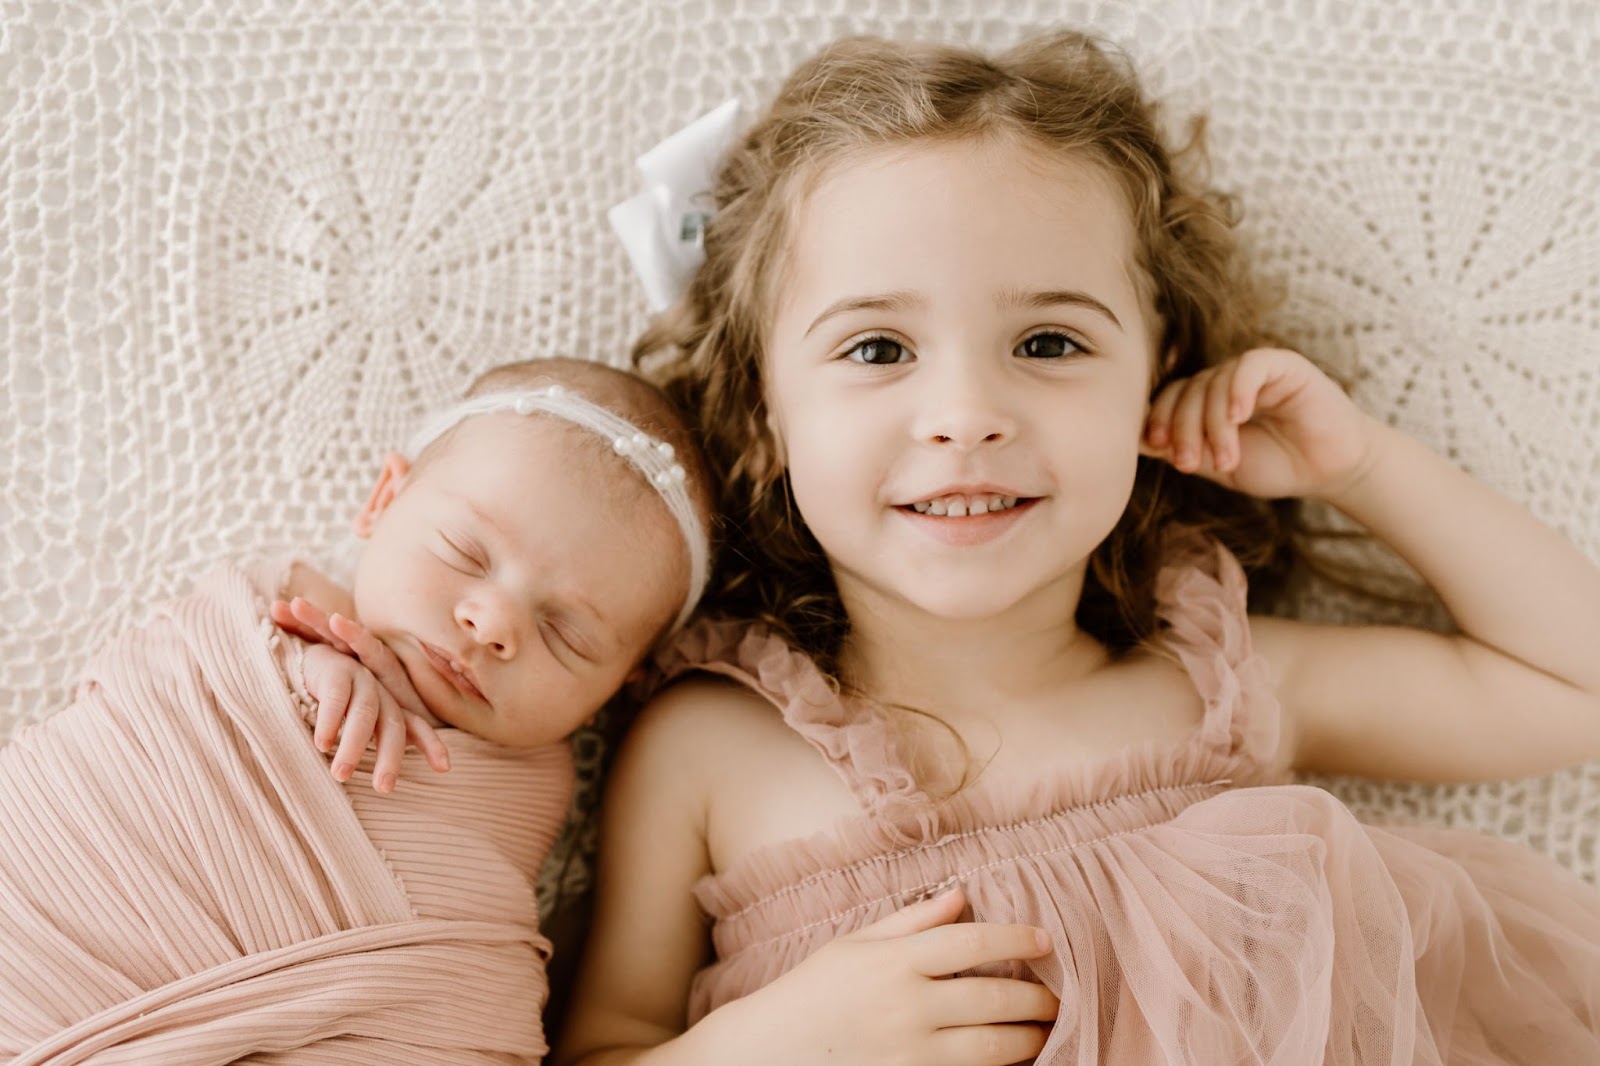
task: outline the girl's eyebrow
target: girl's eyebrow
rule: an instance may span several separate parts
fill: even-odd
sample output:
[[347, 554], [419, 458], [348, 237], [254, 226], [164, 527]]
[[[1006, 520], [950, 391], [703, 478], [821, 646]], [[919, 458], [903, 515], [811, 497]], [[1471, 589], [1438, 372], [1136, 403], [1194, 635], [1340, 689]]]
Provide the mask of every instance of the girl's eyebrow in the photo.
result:
[[830, 304], [807, 328], [803, 336], [808, 336], [826, 319], [841, 314], [859, 310], [890, 311], [890, 312], [919, 309], [926, 305], [926, 300], [919, 294], [905, 289], [893, 292], [856, 297], [847, 297]]
[[997, 301], [1002, 308], [1045, 309], [1063, 305], [1081, 307], [1105, 316], [1120, 332], [1123, 328], [1115, 315], [1104, 303], [1083, 291], [1070, 289], [1026, 291], [1015, 289], [1001, 290]]
[[[1003, 308], [1045, 309], [1064, 305], [1081, 307], [1105, 316], [1120, 332], [1124, 327], [1106, 304], [1085, 292], [1073, 289], [1053, 289], [1029, 291], [1007, 288], [998, 293], [997, 304]], [[823, 321], [840, 314], [862, 310], [895, 312], [920, 309], [926, 306], [926, 300], [920, 293], [904, 290], [841, 299], [831, 304], [807, 327], [804, 336], [809, 336]]]

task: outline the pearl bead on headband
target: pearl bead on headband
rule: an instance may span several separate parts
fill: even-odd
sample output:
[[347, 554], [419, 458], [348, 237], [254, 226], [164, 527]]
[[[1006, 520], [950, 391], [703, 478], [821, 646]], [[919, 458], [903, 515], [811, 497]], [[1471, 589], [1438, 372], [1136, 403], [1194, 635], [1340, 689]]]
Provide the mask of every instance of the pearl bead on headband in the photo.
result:
[[646, 434], [629, 421], [557, 384], [534, 389], [497, 392], [471, 398], [431, 415], [411, 438], [407, 454], [413, 457], [466, 418], [493, 413], [512, 412], [523, 415], [538, 413], [550, 415], [588, 430], [608, 441], [615, 453], [633, 466], [659, 495], [678, 524], [688, 552], [690, 567], [688, 593], [671, 629], [676, 630], [689, 618], [703, 593], [708, 574], [709, 548], [707, 536], [687, 487], [685, 468], [676, 462], [673, 447]]

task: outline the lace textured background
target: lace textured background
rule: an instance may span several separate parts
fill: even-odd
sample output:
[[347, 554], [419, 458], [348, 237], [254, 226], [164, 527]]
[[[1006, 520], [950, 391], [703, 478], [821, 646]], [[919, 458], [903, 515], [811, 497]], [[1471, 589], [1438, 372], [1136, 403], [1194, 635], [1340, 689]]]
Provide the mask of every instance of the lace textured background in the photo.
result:
[[[1209, 111], [1216, 182], [1241, 194], [1259, 262], [1288, 284], [1280, 331], [1354, 384], [1359, 401], [1534, 510], [1600, 560], [1600, 8], [1591, 1], [1264, 0], [1122, 3], [955, 0], [566, 0], [562, 1], [0, 2], [0, 737], [61, 705], [88, 653], [159, 598], [182, 591], [211, 559], [291, 551], [333, 554], [380, 458], [423, 409], [455, 395], [478, 368], [528, 354], [564, 353], [619, 363], [644, 320], [643, 299], [604, 223], [603, 209], [635, 191], [634, 156], [729, 95], [757, 107], [794, 63], [829, 37], [856, 31], [1003, 46], [1029, 31], [1064, 22], [1091, 26], [1127, 46], [1176, 117]], [[1600, 817], [1600, 767], [1523, 783], [1461, 789], [1327, 782], [1367, 815], [1430, 819], [1519, 838], [1594, 878]], [[1313, 585], [1296, 608], [1309, 618], [1393, 618], [1377, 601]], [[572, 892], [587, 883], [587, 832], [574, 832], [554, 867]], [[584, 795], [592, 795], [602, 747], [592, 735], [578, 741]]]

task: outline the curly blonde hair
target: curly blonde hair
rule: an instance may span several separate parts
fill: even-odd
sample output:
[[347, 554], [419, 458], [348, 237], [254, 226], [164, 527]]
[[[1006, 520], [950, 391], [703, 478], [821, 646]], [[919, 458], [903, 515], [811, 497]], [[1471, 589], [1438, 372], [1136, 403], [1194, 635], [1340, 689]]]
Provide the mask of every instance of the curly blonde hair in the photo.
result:
[[[827, 47], [793, 72], [766, 112], [724, 159], [713, 192], [715, 212], [704, 233], [705, 261], [683, 299], [653, 322], [634, 347], [634, 359], [695, 417], [722, 490], [722, 552], [707, 602], [713, 611], [767, 622], [832, 674], [848, 625], [825, 556], [795, 512], [777, 445], [768, 426], [762, 372], [764, 340], [798, 204], [828, 169], [883, 148], [1004, 135], [1099, 167], [1126, 196], [1146, 293], [1158, 321], [1158, 357], [1151, 395], [1167, 382], [1269, 340], [1262, 325], [1269, 295], [1248, 269], [1235, 234], [1237, 215], [1232, 199], [1206, 187], [1202, 121], [1194, 122], [1187, 145], [1171, 151], [1160, 134], [1156, 105], [1145, 97], [1129, 60], [1116, 49], [1079, 32], [1061, 31], [1030, 39], [996, 57], [954, 47], [849, 37]], [[1156, 632], [1154, 584], [1168, 531], [1185, 526], [1216, 536], [1239, 558], [1253, 578], [1283, 578], [1292, 556], [1287, 507], [1248, 498], [1141, 456], [1131, 500], [1116, 527], [1092, 555], [1077, 613], [1077, 622], [1114, 652], [1126, 651]]]

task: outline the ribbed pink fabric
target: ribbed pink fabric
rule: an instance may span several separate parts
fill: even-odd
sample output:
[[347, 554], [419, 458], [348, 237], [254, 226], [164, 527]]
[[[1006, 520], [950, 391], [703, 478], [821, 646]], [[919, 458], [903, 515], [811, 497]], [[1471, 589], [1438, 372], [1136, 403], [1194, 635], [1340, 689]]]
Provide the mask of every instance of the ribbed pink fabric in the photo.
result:
[[342, 787], [310, 743], [298, 662], [303, 647], [271, 626], [265, 608], [287, 568], [263, 568], [254, 575], [224, 567], [97, 656], [72, 706], [16, 736], [0, 753], [0, 1057], [19, 1064], [206, 1063], [534, 1063], [546, 1050], [540, 1021], [549, 944], [538, 932], [534, 880], [566, 814], [573, 774], [566, 744], [517, 753], [454, 730], [443, 730], [453, 769], [436, 776], [417, 753], [407, 753], [400, 789], [386, 798], [372, 792], [369, 761]]
[[740, 680], [766, 696], [850, 783], [865, 809], [830, 833], [774, 845], [699, 883], [696, 896], [712, 921], [717, 961], [696, 976], [690, 1021], [767, 984], [829, 941], [957, 880], [964, 885], [976, 920], [1037, 924], [1049, 931], [1057, 950], [1041, 961], [992, 970], [1042, 981], [1062, 1000], [1041, 1064], [1271, 1064], [1275, 1066], [1524, 1063], [1535, 1066], [1600, 1062], [1600, 893], [1550, 861], [1504, 841], [1450, 831], [1364, 827], [1328, 792], [1287, 784], [1278, 746], [1278, 710], [1261, 660], [1250, 652], [1243, 573], [1228, 553], [1209, 547], [1163, 573], [1160, 590], [1165, 636], [1207, 703], [1203, 725], [1178, 747], [1146, 746], [1094, 765], [1067, 767], [1017, 800], [981, 786], [934, 804], [900, 764], [883, 718], [842, 704], [807, 659], [764, 632], [706, 623], [684, 638], [670, 672], [701, 668]]

